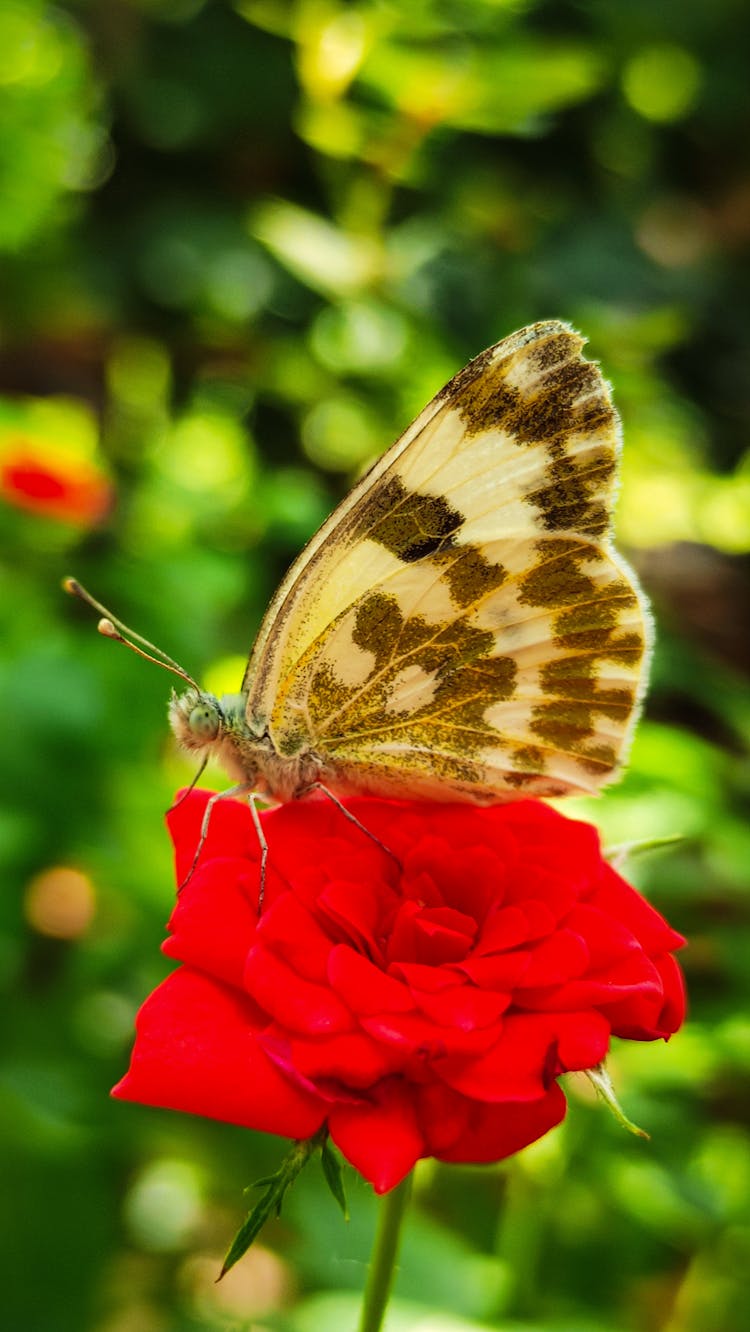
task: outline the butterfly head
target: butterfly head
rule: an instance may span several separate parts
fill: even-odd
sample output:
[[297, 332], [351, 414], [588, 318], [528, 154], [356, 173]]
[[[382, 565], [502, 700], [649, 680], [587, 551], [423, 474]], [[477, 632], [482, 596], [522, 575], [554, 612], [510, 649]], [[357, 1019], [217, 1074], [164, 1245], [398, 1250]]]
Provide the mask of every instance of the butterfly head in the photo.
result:
[[244, 711], [244, 697], [240, 695], [228, 695], [219, 700], [215, 695], [202, 691], [196, 687], [191, 687], [182, 695], [172, 694], [169, 705], [169, 719], [175, 737], [182, 748], [192, 752], [221, 747], [223, 741], [234, 733], [241, 724]]
[[169, 719], [172, 730], [181, 748], [190, 751], [197, 751], [212, 747], [220, 738], [224, 725], [224, 715], [218, 699], [214, 695], [203, 692], [196, 688], [191, 688], [181, 695], [173, 692], [169, 704]]

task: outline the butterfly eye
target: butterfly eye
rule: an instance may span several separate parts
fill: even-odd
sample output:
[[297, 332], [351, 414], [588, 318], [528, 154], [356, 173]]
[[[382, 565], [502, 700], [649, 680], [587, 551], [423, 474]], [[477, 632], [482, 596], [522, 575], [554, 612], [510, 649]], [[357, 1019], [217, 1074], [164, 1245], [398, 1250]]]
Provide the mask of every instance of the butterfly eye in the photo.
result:
[[220, 727], [221, 718], [217, 706], [207, 702], [202, 702], [191, 709], [188, 721], [189, 729], [196, 737], [206, 741], [216, 738]]

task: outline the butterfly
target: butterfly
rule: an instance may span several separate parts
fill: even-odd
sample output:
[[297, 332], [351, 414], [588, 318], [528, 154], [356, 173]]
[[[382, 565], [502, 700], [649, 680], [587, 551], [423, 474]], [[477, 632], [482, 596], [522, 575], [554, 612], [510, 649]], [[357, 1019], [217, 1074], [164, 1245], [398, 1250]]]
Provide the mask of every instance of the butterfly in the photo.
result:
[[218, 699], [193, 686], [170, 703], [170, 723], [182, 748], [217, 758], [244, 789], [279, 802], [298, 798], [318, 786], [336, 799], [356, 794], [482, 803], [595, 791], [615, 776], [624, 759], [645, 682], [650, 634], [648, 608], [635, 576], [611, 545], [612, 508], [620, 444], [618, 420], [599, 367], [582, 357], [583, 338], [565, 323], [548, 320], [520, 330], [476, 357], [447, 384], [334, 511], [293, 564], [263, 619], [239, 693]]

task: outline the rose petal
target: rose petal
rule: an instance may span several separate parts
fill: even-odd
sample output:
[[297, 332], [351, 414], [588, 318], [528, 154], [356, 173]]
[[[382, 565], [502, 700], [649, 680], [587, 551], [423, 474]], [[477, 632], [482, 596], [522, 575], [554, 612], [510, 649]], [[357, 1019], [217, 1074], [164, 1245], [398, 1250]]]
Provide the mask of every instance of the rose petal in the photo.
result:
[[593, 972], [602, 971], [619, 962], [623, 957], [636, 955], [645, 956], [642, 945], [630, 925], [590, 902], [576, 905], [566, 918], [565, 925], [586, 939], [591, 960], [589, 970]]
[[442, 989], [451, 988], [456, 984], [456, 973], [450, 967], [438, 968], [419, 963], [399, 962], [392, 962], [389, 968], [389, 974], [395, 978], [402, 980], [409, 988], [413, 988], [423, 992], [439, 993]]
[[608, 864], [603, 865], [600, 886], [589, 900], [591, 905], [597, 907], [610, 917], [622, 921], [636, 937], [641, 945], [649, 954], [666, 953], [681, 948], [685, 942], [684, 937], [672, 929], [658, 911], [652, 906]]
[[425, 1062], [434, 1059], [440, 1059], [447, 1054], [474, 1054], [486, 1050], [497, 1037], [493, 1031], [465, 1031], [455, 1028], [438, 1025], [417, 1013], [411, 1014], [389, 1013], [360, 1018], [360, 1028], [385, 1045], [418, 1057]]
[[170, 935], [161, 947], [167, 956], [200, 969], [229, 984], [241, 987], [248, 949], [252, 943], [257, 922], [256, 906], [258, 890], [257, 868], [243, 859], [218, 857], [201, 866], [185, 886], [179, 897], [169, 923]]
[[[220, 799], [213, 805], [199, 863], [204, 864], [217, 857], [224, 859], [234, 857], [247, 861], [259, 867], [259, 845], [248, 804], [235, 799]], [[177, 802], [167, 814], [167, 823], [175, 848], [176, 880], [179, 885], [186, 879], [192, 867], [195, 855], [201, 840], [203, 818], [212, 793], [194, 789], [187, 794], [178, 793]]]
[[466, 917], [460, 917], [460, 913], [431, 909], [422, 911], [413, 920], [413, 934], [411, 946], [417, 961], [435, 966], [439, 966], [464, 958], [472, 945], [476, 934], [476, 925]]
[[340, 1105], [331, 1110], [328, 1121], [331, 1138], [345, 1157], [373, 1186], [377, 1194], [385, 1193], [402, 1181], [425, 1151], [425, 1144], [418, 1125], [414, 1100], [410, 1090], [401, 1080], [392, 1078], [383, 1081], [372, 1088], [369, 1098], [357, 1104]]
[[335, 1094], [328, 1084], [337, 1082], [340, 1090], [348, 1086], [358, 1091], [372, 1086], [386, 1076], [401, 1070], [405, 1061], [403, 1055], [397, 1050], [379, 1043], [360, 1031], [329, 1035], [321, 1038], [292, 1038], [290, 1045], [290, 1055], [295, 1067], [319, 1086], [324, 1084], [329, 1094]]
[[520, 983], [530, 964], [531, 949], [518, 949], [510, 953], [484, 957], [472, 957], [456, 965], [456, 969], [464, 974], [480, 988], [496, 990], [502, 992], [515, 989]]
[[480, 938], [474, 951], [476, 957], [505, 951], [541, 938], [551, 933], [555, 929], [556, 919], [545, 902], [532, 900], [509, 907], [499, 907], [490, 911], [483, 925]]
[[542, 903], [545, 909], [545, 915], [555, 923], [563, 919], [576, 903], [582, 891], [588, 886], [577, 872], [571, 874], [568, 868], [561, 874], [559, 864], [553, 869], [526, 861], [519, 869], [521, 871], [509, 879], [504, 899], [508, 906], [516, 906], [525, 912], [531, 904]]
[[[558, 1084], [553, 1084], [545, 1095], [531, 1102], [490, 1104], [461, 1099], [467, 1108], [465, 1124], [452, 1144], [446, 1146], [441, 1142], [445, 1111], [439, 1116], [435, 1114], [435, 1106], [425, 1102], [434, 1089], [425, 1089], [420, 1106], [420, 1118], [430, 1154], [446, 1162], [483, 1163], [501, 1160], [540, 1138], [562, 1121], [567, 1110], [565, 1097]], [[458, 1122], [455, 1109], [451, 1121]], [[437, 1138], [432, 1131], [436, 1124], [438, 1129]]]
[[545, 1094], [551, 1081], [550, 1058], [555, 1048], [557, 1029], [554, 1019], [544, 1015], [515, 1015], [505, 1016], [500, 1035], [490, 1049], [473, 1058], [450, 1056], [435, 1062], [435, 1070], [444, 1081], [456, 1091], [475, 1100], [491, 1102], [510, 1100], [527, 1101], [538, 1099]]
[[332, 934], [349, 943], [367, 956], [380, 959], [382, 955], [380, 937], [383, 926], [382, 922], [392, 916], [398, 901], [397, 895], [392, 892], [384, 879], [369, 880], [361, 877], [353, 881], [338, 879], [326, 885], [318, 900], [318, 908], [327, 921], [334, 926]]
[[603, 1010], [612, 1026], [613, 1033], [621, 1038], [640, 1040], [666, 1039], [680, 1027], [685, 1017], [686, 1001], [683, 975], [679, 966], [672, 956], [655, 959], [654, 965], [660, 979], [661, 986], [659, 994], [637, 995], [619, 1003], [603, 1006]]
[[604, 1059], [608, 1051], [611, 1027], [608, 1020], [598, 1012], [583, 1012], [558, 1015], [555, 1020], [557, 1028], [557, 1065], [556, 1072], [577, 1071], [594, 1067]]
[[553, 935], [537, 943], [530, 951], [528, 966], [517, 983], [522, 992], [519, 1000], [523, 1003], [523, 991], [528, 986], [557, 986], [585, 972], [589, 964], [589, 951], [582, 936], [568, 927], [558, 929]]
[[[422, 901], [426, 882], [432, 884], [432, 891], [426, 899], [431, 904], [447, 904], [463, 913], [467, 912], [474, 922], [482, 920], [490, 905], [497, 899], [499, 887], [504, 874], [504, 866], [490, 846], [484, 844], [474, 845], [468, 858], [464, 849], [456, 850], [444, 836], [422, 837], [406, 860], [402, 880], [405, 895]], [[436, 866], [439, 870], [439, 884], [434, 878]]]
[[306, 1034], [338, 1033], [353, 1029], [354, 1023], [349, 1010], [327, 985], [310, 982], [297, 975], [267, 947], [255, 946], [248, 954], [243, 983], [247, 991], [274, 1021], [291, 1032]]
[[363, 957], [347, 946], [333, 947], [329, 954], [328, 981], [350, 1011], [359, 1015], [366, 1015], [387, 1012], [406, 1012], [414, 1010], [415, 1004], [407, 987], [375, 966], [368, 958]]
[[303, 1092], [284, 1077], [258, 1046], [255, 1004], [203, 975], [183, 967], [167, 978], [142, 1006], [136, 1021], [137, 1039], [129, 1071], [111, 1092], [114, 1097], [209, 1117], [293, 1138], [308, 1137], [321, 1126], [327, 1109], [324, 1101]]
[[258, 922], [257, 941], [264, 946], [267, 940], [270, 952], [278, 941], [283, 941], [283, 963], [295, 974], [307, 980], [321, 984], [327, 984], [328, 960], [331, 945], [330, 940], [308, 907], [299, 900], [291, 890], [281, 894], [271, 907], [265, 907]]
[[515, 997], [518, 1005], [525, 1010], [546, 1011], [569, 1011], [597, 1008], [609, 1010], [613, 1004], [643, 1002], [659, 1010], [662, 1002], [662, 983], [658, 967], [639, 950], [600, 976], [591, 976], [559, 985], [540, 988], [518, 988]]
[[482, 991], [469, 984], [460, 984], [436, 994], [411, 992], [421, 1012], [437, 1026], [445, 1026], [467, 1031], [486, 1028], [497, 1023], [511, 1001], [511, 994], [492, 991]]

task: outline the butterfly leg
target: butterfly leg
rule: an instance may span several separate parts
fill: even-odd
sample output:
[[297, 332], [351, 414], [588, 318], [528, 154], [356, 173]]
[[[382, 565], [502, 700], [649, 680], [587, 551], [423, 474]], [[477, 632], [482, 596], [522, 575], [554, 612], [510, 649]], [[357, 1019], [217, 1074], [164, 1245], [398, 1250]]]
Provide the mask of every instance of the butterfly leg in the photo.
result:
[[173, 803], [167, 811], [168, 814], [174, 812], [182, 803], [193, 790], [196, 786], [206, 767], [208, 762], [208, 756], [206, 756], [189, 784], [178, 798]]
[[[206, 840], [213, 810], [217, 802], [226, 799], [248, 794], [250, 792], [252, 798], [252, 789], [248, 784], [242, 783], [213, 795], [207, 803], [202, 820], [199, 841], [189, 871], [177, 889], [178, 896], [187, 885], [196, 869]], [[265, 840], [259, 827], [257, 811], [251, 798], [251, 807], [253, 814], [253, 819], [261, 844], [261, 864], [263, 870], [265, 863], [263, 857], [263, 851]], [[265, 850], [267, 855], [267, 844]]]
[[336, 807], [344, 816], [347, 820], [355, 826], [380, 848], [384, 852], [393, 859], [398, 868], [402, 869], [401, 862], [394, 852], [389, 848], [370, 830], [357, 819], [345, 806], [331, 790], [322, 783], [317, 781], [304, 788], [300, 794], [303, 796], [317, 790], [321, 791]]
[[258, 809], [256, 803], [256, 794], [250, 790], [248, 801], [254, 826], [260, 847], [260, 878], [258, 898], [258, 916], [262, 913], [266, 882], [266, 870], [268, 855], [268, 844], [261, 823]]

